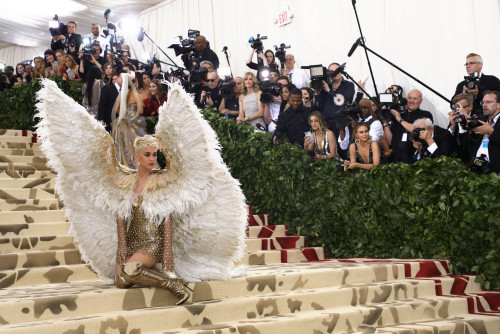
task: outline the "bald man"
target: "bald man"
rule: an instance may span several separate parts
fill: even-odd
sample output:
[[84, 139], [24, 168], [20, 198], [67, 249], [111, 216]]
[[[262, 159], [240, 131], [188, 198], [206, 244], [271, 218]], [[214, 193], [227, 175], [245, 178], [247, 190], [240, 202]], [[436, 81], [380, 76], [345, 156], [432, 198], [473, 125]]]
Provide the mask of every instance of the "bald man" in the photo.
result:
[[305, 73], [302, 69], [296, 68], [295, 67], [295, 60], [293, 55], [291, 54], [287, 54], [285, 58], [285, 67], [282, 72], [282, 75], [287, 76], [288, 76], [293, 84], [299, 89], [305, 86], [307, 79], [307, 77]]
[[[219, 66], [219, 61], [218, 57], [213, 50], [211, 50], [205, 37], [201, 35], [195, 38], [195, 50], [193, 55], [201, 61], [198, 62], [205, 61], [210, 61], [213, 65], [213, 70], [217, 70]], [[182, 55], [182, 59], [186, 68], [191, 71], [191, 65], [188, 59], [189, 52]]]
[[414, 127], [413, 123], [418, 119], [427, 118], [433, 121], [432, 113], [420, 109], [420, 106], [423, 100], [422, 98], [422, 94], [418, 89], [413, 89], [408, 93], [407, 100], [408, 102], [407, 106], [408, 108], [406, 112], [402, 113], [398, 112], [397, 110], [391, 109], [391, 113], [393, 117], [391, 126], [384, 128], [385, 135], [393, 150], [392, 159], [393, 162], [410, 162], [410, 158], [414, 150], [412, 143], [408, 137], [408, 133], [413, 131]]

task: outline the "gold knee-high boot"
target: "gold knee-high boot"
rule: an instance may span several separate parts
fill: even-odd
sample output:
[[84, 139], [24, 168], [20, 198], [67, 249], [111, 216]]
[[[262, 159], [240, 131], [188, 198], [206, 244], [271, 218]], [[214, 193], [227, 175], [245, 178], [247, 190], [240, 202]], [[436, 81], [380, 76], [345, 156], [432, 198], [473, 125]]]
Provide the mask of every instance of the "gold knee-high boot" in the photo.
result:
[[168, 277], [164, 274], [152, 269], [148, 269], [142, 262], [131, 262], [122, 265], [122, 276], [126, 284], [135, 284], [143, 286], [151, 286], [163, 288], [174, 294], [179, 300], [175, 305], [179, 305], [183, 303], [189, 298], [190, 294], [185, 288], [182, 279], [178, 278], [173, 279]]

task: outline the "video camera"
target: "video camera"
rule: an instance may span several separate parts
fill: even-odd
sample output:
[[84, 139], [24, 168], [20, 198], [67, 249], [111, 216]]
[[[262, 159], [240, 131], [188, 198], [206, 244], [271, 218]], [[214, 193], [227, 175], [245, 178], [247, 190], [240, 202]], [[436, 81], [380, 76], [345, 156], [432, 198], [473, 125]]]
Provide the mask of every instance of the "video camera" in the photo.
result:
[[259, 34], [257, 34], [257, 38], [251, 37], [250, 37], [248, 42], [251, 43], [251, 47], [257, 51], [258, 52], [263, 52], [263, 45], [262, 40], [268, 39], [267, 38], [267, 36], [262, 36]]
[[82, 48], [83, 56], [84, 59], [89, 60], [91, 59], [91, 53], [97, 52], [96, 51], [96, 49], [89, 43], [91, 42], [90, 38], [86, 37], [82, 39], [82, 44], [84, 44], [84, 47]]
[[401, 113], [406, 112], [407, 108], [407, 99], [403, 97], [403, 92], [401, 86], [395, 86], [398, 88], [392, 93], [392, 86], [387, 89], [385, 93], [379, 94], [380, 103], [387, 109], [382, 109], [378, 111], [378, 115], [379, 119], [385, 120], [386, 119], [390, 119], [391, 113], [390, 115], [390, 110], [392, 109], [396, 110]]
[[226, 99], [233, 98], [235, 97], [234, 92], [235, 83], [232, 77], [230, 77], [225, 79], [221, 82], [220, 89], [222, 98]]
[[281, 84], [276, 82], [272, 82], [269, 79], [265, 80], [261, 80], [259, 83], [259, 87], [262, 93], [261, 94], [260, 101], [263, 103], [268, 104], [273, 102], [273, 97], [277, 97], [280, 96], [280, 93], [282, 86]]
[[[320, 64], [319, 65], [315, 65], [301, 66], [302, 69], [309, 69], [310, 73], [311, 82], [310, 83], [310, 87], [315, 90], [321, 90], [323, 87], [323, 80], [327, 82], [328, 85], [331, 85], [333, 81], [333, 77], [337, 75], [341, 71], [337, 72], [338, 69], [334, 71], [329, 70], [325, 67]], [[342, 65], [339, 69], [343, 69]]]
[[178, 36], [180, 40], [180, 44], [173, 44], [168, 47], [174, 49], [174, 51], [176, 56], [196, 51], [195, 50], [195, 39], [200, 35], [200, 31], [191, 29], [189, 29], [188, 32], [188, 38], [184, 39], [183, 40], [182, 36]]
[[360, 115], [361, 115], [361, 110], [358, 105], [354, 102], [349, 102], [351, 103], [345, 103], [341, 108], [335, 115], [335, 122], [338, 128], [343, 128], [349, 125], [349, 118], [351, 118], [356, 121], [358, 120]]
[[290, 45], [287, 46], [283, 43], [282, 42], [278, 48], [275, 44], [274, 46], [275, 50], [275, 57], [279, 59], [281, 64], [282, 64], [282, 69], [284, 66], [284, 64], [286, 60], [285, 57], [286, 57], [286, 53], [285, 49], [287, 49], [291, 47]]
[[66, 25], [59, 21], [58, 15], [56, 14], [53, 18], [53, 20], [49, 22], [49, 30], [51, 34], [52, 38], [53, 37], [60, 35], [67, 35], [67, 25]]
[[477, 87], [479, 87], [479, 74], [478, 72], [474, 72], [473, 74], [468, 76], [464, 76], [465, 82], [465, 86], [469, 89], [474, 89]]
[[488, 120], [488, 117], [483, 114], [472, 114], [470, 120], [467, 125], [468, 130], [471, 130], [482, 125], [483, 125], [480, 121], [486, 122], [487, 124]]

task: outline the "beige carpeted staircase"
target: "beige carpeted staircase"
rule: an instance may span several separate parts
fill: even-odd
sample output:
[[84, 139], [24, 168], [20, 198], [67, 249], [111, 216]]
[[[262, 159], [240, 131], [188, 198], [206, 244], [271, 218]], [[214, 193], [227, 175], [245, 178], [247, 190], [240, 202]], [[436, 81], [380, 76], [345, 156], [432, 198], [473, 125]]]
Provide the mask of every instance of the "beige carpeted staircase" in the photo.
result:
[[244, 334], [285, 333], [464, 333], [500, 333], [500, 296], [495, 292], [483, 292], [470, 276], [448, 276], [448, 261], [439, 260], [355, 259], [325, 260], [322, 248], [307, 247], [302, 236], [289, 236], [285, 225], [268, 225], [268, 215], [253, 215], [249, 211], [250, 225], [248, 229], [247, 254], [242, 262], [250, 265], [247, 276], [227, 281], [214, 281], [188, 284], [194, 291], [187, 304], [174, 307], [176, 299], [163, 289], [147, 288], [118, 289], [100, 282], [95, 274], [81, 261], [79, 253], [71, 235], [67, 235], [69, 224], [64, 217], [64, 209], [53, 192], [56, 175], [47, 168], [38, 144], [32, 144], [32, 133], [27, 131], [0, 130], [0, 333], [63, 333], [70, 334], [93, 333], [240, 333]]

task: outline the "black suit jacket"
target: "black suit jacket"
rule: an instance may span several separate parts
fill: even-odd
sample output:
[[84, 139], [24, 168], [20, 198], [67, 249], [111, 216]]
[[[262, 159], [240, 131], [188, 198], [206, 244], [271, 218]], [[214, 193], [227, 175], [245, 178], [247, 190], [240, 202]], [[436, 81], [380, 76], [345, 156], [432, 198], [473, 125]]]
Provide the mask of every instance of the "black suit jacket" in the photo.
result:
[[[494, 132], [489, 137], [488, 151], [490, 163], [490, 167], [492, 171], [496, 172], [500, 172], [500, 117], [493, 126]], [[467, 136], [465, 142], [467, 146], [467, 151], [469, 156], [468, 162], [472, 163], [476, 156], [477, 152], [479, 148], [482, 143], [483, 136], [476, 137], [472, 136]]]
[[117, 98], [119, 93], [115, 85], [111, 84], [112, 85], [106, 85], [101, 88], [100, 98], [98, 108], [97, 120], [101, 121], [102, 120], [105, 124], [106, 130], [111, 133], [111, 127], [112, 109], [115, 102]]
[[[474, 98], [474, 110], [482, 111], [482, 107], [480, 104], [483, 98], [483, 92], [487, 90], [496, 91], [500, 91], [500, 81], [496, 76], [482, 74], [479, 80], [479, 91], [478, 95]], [[465, 80], [457, 84], [456, 90], [454, 96], [463, 93], [463, 88], [465, 84]]]

